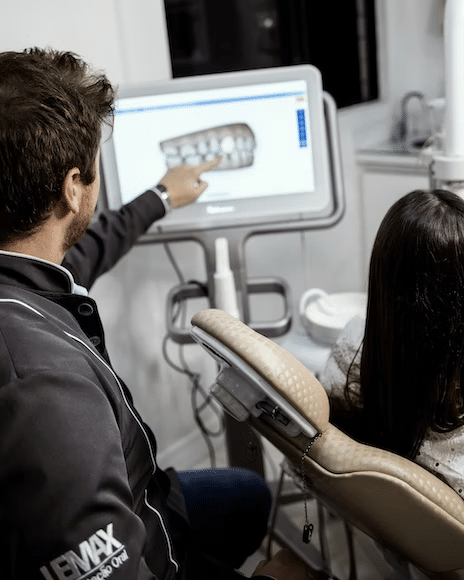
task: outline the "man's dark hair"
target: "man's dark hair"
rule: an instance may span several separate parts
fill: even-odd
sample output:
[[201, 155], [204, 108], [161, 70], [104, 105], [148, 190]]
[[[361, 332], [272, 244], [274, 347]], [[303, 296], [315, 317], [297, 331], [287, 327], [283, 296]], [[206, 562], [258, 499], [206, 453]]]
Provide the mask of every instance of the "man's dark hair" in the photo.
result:
[[80, 170], [82, 183], [87, 186], [95, 180], [94, 164], [100, 143], [102, 122], [112, 123], [114, 90], [105, 75], [91, 70], [88, 65], [73, 53], [34, 48], [19, 52], [0, 53], [0, 244], [25, 237], [36, 231], [50, 213], [61, 197], [63, 181], [69, 170], [76, 167]]

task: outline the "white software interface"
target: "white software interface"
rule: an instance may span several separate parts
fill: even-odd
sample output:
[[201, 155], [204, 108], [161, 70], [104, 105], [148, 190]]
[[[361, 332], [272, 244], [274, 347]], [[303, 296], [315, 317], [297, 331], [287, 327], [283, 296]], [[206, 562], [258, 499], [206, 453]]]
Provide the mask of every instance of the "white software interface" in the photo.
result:
[[129, 98], [120, 100], [116, 112], [113, 139], [123, 204], [127, 202], [157, 182], [169, 167], [185, 163], [194, 165], [221, 155], [222, 161], [216, 169], [203, 175], [209, 186], [198, 201], [210, 202], [275, 195], [314, 192], [315, 184], [307, 90], [305, 80], [291, 81]]

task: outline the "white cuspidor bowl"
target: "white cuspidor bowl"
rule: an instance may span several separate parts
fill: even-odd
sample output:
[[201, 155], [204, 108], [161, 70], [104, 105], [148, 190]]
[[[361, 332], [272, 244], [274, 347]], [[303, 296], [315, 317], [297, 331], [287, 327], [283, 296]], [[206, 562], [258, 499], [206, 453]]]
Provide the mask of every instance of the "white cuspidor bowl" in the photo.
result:
[[366, 293], [356, 292], [348, 292], [329, 294], [322, 289], [314, 288], [306, 291], [301, 297], [299, 310], [301, 323], [308, 334], [312, 338], [317, 342], [329, 346], [334, 345], [341, 332], [350, 319], [357, 315], [366, 317], [367, 297]]

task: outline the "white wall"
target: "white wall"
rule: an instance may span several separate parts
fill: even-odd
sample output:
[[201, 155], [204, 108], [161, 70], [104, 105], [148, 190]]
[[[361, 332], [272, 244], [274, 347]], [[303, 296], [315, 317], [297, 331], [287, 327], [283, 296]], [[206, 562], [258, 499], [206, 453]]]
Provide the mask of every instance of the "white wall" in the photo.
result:
[[[346, 195], [346, 214], [335, 228], [325, 231], [252, 238], [247, 246], [247, 263], [249, 276], [278, 275], [288, 279], [296, 301], [306, 287], [318, 286], [332, 292], [364, 289], [361, 261], [361, 233], [356, 161], [356, 148], [388, 137], [402, 96], [410, 90], [420, 90], [430, 97], [442, 96], [443, 80], [442, 20], [444, 0], [377, 0], [380, 78], [382, 96], [378, 103], [347, 108], [340, 113], [339, 121]], [[188, 385], [160, 358], [161, 342], [165, 329], [164, 321], [166, 293], [178, 281], [162, 247], [137, 247], [115, 270], [100, 281], [94, 291], [107, 327], [109, 348], [116, 368], [131, 387], [144, 418], [154, 427], [162, 451], [169, 450], [177, 443], [180, 450], [195, 430], [191, 417]], [[0, 22], [0, 50], [16, 50], [33, 45], [48, 45], [77, 52], [97, 67], [105, 70], [112, 81], [121, 85], [146, 83], [171, 76], [163, 0], [72, 0], [16, 0], [2, 15]], [[175, 251], [187, 278], [205, 279], [201, 255], [196, 247], [173, 244]], [[208, 364], [189, 346], [186, 357], [202, 371]], [[281, 177], [285, 181], [285, 167]]]
[[6, 7], [2, 6], [0, 22], [0, 50], [19, 50], [33, 46], [43, 47], [48, 46], [61, 50], [72, 50], [99, 69], [103, 69], [114, 84], [122, 85], [144, 83], [160, 79], [170, 78], [171, 70], [164, 11], [164, 3], [156, 0], [81, 0], [77, 3], [73, 0], [17, 0]]

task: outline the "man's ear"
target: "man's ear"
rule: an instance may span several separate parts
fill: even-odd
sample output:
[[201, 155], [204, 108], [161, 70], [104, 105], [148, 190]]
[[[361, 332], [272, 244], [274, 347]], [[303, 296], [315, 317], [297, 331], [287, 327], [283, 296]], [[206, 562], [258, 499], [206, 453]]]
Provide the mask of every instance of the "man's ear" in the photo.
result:
[[81, 180], [81, 172], [76, 166], [67, 172], [63, 182], [62, 193], [62, 200], [65, 205], [67, 210], [77, 214], [80, 207], [83, 187]]

